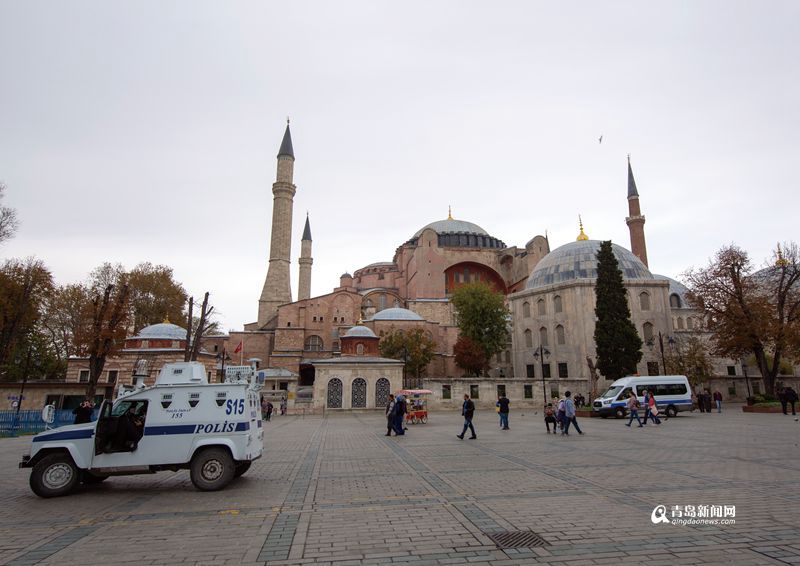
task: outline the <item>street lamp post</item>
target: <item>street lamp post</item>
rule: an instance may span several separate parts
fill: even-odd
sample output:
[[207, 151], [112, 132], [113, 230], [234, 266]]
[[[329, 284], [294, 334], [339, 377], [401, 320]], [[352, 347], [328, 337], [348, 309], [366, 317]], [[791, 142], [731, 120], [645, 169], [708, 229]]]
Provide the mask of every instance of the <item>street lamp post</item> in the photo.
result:
[[225, 349], [223, 346], [223, 351], [215, 356], [220, 362], [220, 383], [225, 383], [225, 364], [226, 360], [230, 360], [230, 358], [227, 354]]
[[667, 375], [667, 370], [665, 358], [664, 348], [663, 335], [659, 330], [658, 334], [660, 351], [662, 362], [663, 371], [663, 375]]
[[545, 380], [544, 369], [544, 365], [545, 357], [549, 357], [550, 353], [541, 343], [540, 345], [533, 355], [536, 360], [540, 362], [540, 369], [542, 378], [543, 396], [543, 400], [545, 406], [547, 403], [547, 397]]
[[748, 398], [752, 397], [751, 392], [747, 370], [748, 367], [746, 362], [744, 358], [742, 358], [741, 363], [742, 368], [744, 375], [746, 383], [747, 391]]

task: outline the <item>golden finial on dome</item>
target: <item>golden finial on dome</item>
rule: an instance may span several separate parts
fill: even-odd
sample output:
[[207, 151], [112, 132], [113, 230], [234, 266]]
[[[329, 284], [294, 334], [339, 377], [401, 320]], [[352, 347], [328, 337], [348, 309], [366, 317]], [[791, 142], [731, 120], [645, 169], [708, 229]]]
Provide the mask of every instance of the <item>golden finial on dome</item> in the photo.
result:
[[363, 316], [364, 315], [360, 314], [357, 323], [357, 325], [362, 326], [363, 324]]
[[585, 234], [582, 222], [581, 216], [579, 214], [579, 220], [580, 232], [577, 238], [577, 241], [585, 241], [589, 240], [589, 237]]
[[168, 324], [170, 324], [169, 316], [167, 315], [166, 314], [163, 323]]
[[779, 242], [777, 245], [777, 254], [776, 267], [783, 268], [789, 266], [789, 261], [783, 257], [781, 248]]
[[451, 207], [452, 206], [448, 205], [448, 220], [453, 220], [452, 214], [451, 211]]

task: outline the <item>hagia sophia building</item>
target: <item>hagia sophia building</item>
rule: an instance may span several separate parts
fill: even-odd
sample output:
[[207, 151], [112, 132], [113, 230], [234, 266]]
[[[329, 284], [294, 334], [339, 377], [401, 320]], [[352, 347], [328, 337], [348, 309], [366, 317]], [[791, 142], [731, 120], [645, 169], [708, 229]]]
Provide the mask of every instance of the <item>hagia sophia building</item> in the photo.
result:
[[[599, 240], [590, 240], [581, 229], [577, 240], [551, 251], [547, 237], [537, 234], [521, 247], [509, 245], [472, 222], [449, 217], [426, 224], [398, 246], [391, 261], [373, 263], [341, 275], [339, 285], [326, 294], [311, 298], [312, 234], [308, 216], [300, 240], [298, 298], [293, 301], [290, 285], [293, 198], [297, 189], [293, 182], [295, 157], [288, 123], [277, 157], [269, 262], [266, 278], [258, 304], [258, 319], [239, 332], [231, 332], [222, 345], [229, 354], [242, 344], [245, 359], [256, 359], [278, 390], [286, 390], [295, 401], [307, 400], [317, 407], [346, 408], [382, 406], [386, 393], [403, 387], [402, 362], [381, 358], [376, 343], [383, 334], [420, 327], [436, 342], [436, 354], [420, 384], [406, 376], [405, 386], [424, 386], [432, 390], [437, 401], [459, 400], [465, 392], [493, 402], [501, 385], [509, 397], [541, 403], [544, 385], [550, 395], [569, 388], [589, 393], [589, 370], [586, 358], [594, 359], [594, 283]], [[636, 183], [628, 163], [628, 223], [632, 252], [614, 243], [613, 247], [630, 297], [632, 319], [645, 342], [695, 325], [697, 313], [686, 307], [683, 285], [670, 279], [648, 271], [644, 223]], [[489, 378], [467, 378], [454, 362], [453, 349], [459, 333], [449, 295], [457, 285], [481, 280], [506, 296], [511, 313], [512, 338], [507, 349], [492, 360]], [[660, 357], [645, 353], [639, 373], [659, 374]]]
[[[589, 361], [597, 359], [594, 343], [596, 256], [601, 241], [588, 239], [581, 224], [577, 240], [551, 250], [547, 236], [535, 235], [522, 247], [507, 244], [475, 223], [448, 216], [419, 228], [396, 248], [392, 261], [372, 263], [341, 275], [339, 285], [322, 296], [310, 297], [313, 258], [311, 225], [308, 216], [300, 240], [298, 298], [293, 300], [290, 284], [293, 201], [297, 188], [293, 182], [295, 157], [288, 123], [278, 152], [267, 275], [258, 301], [257, 320], [227, 335], [205, 337], [200, 357], [211, 379], [220, 379], [223, 367], [254, 363], [265, 379], [265, 397], [286, 401], [290, 409], [346, 409], [383, 407], [389, 393], [408, 386], [431, 389], [431, 405], [457, 408], [464, 393], [470, 394], [478, 405], [492, 405], [501, 392], [520, 405], [540, 406], [543, 401], [569, 390], [589, 396], [591, 386]], [[642, 213], [635, 178], [628, 162], [627, 197], [631, 250], [612, 244], [628, 294], [632, 320], [645, 344], [638, 370], [643, 376], [664, 374], [663, 342], [700, 329], [701, 314], [688, 306], [682, 284], [649, 271]], [[482, 281], [505, 296], [510, 312], [511, 341], [492, 361], [487, 377], [465, 377], [452, 352], [459, 332], [449, 295], [459, 284]], [[148, 361], [150, 382], [164, 363], [183, 359], [186, 330], [167, 321], [144, 328], [126, 341], [125, 349], [106, 363], [106, 395], [116, 384], [128, 382], [140, 360]], [[382, 335], [420, 328], [436, 343], [436, 354], [420, 379], [403, 373], [404, 361], [381, 357], [378, 345]], [[88, 360], [75, 358], [69, 361], [66, 382], [79, 383], [88, 379]], [[715, 375], [741, 375], [735, 362], [715, 359]]]

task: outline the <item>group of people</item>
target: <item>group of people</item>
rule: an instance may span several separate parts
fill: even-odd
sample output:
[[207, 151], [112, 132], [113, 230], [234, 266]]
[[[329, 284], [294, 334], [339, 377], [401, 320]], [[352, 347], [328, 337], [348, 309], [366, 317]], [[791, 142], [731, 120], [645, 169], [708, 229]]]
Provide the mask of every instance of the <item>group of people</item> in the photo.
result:
[[549, 402], [544, 408], [544, 418], [548, 435], [551, 432], [550, 428], [551, 424], [553, 428], [552, 432], [554, 435], [560, 433], [564, 436], [569, 436], [569, 428], [572, 425], [579, 435], [584, 435], [578, 424], [576, 416], [576, 400], [573, 399], [570, 391], [566, 391], [563, 398], [557, 400], [555, 406]]
[[722, 405], [722, 395], [720, 391], [716, 390], [712, 393], [709, 389], [699, 389], [693, 396], [693, 401], [701, 412], [712, 413], [712, 407], [716, 408], [718, 413], [721, 413]]
[[[262, 396], [261, 399], [261, 406], [262, 416], [263, 420], [270, 421], [274, 408], [273, 404], [268, 400]], [[287, 403], [285, 398], [282, 398], [279, 407], [280, 415], [285, 415], [287, 411]]]
[[659, 417], [659, 412], [654, 395], [648, 391], [644, 389], [644, 422], [639, 417], [638, 412], [641, 406], [637, 396], [634, 391], [631, 391], [627, 403], [627, 408], [629, 412], [629, 420], [626, 426], [630, 427], [634, 419], [637, 421], [639, 427], [643, 427], [647, 424], [648, 420], [652, 420], [653, 424], [660, 425], [661, 421]]
[[392, 431], [397, 435], [404, 435], [406, 430], [404, 419], [408, 411], [405, 398], [402, 394], [396, 397], [392, 394], [389, 394], [389, 399], [386, 406], [385, 411], [387, 422], [387, 431], [385, 436], [391, 436]]

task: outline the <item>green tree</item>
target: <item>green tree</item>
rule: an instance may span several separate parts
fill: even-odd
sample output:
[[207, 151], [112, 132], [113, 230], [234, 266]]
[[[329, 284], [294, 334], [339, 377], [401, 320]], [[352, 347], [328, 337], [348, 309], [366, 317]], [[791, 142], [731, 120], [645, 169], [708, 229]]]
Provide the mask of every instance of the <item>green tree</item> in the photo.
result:
[[595, 312], [597, 320], [594, 333], [597, 356], [597, 367], [605, 378], [614, 380], [637, 372], [637, 365], [642, 357], [642, 341], [631, 321], [631, 316], [621, 272], [613, 252], [611, 241], [603, 241], [597, 254], [598, 264], [598, 274], [595, 288], [596, 298]]
[[435, 354], [436, 343], [422, 328], [415, 328], [407, 331], [396, 330], [381, 338], [379, 346], [381, 355], [385, 357], [404, 361], [406, 370], [415, 377], [417, 383]]
[[488, 360], [482, 347], [467, 336], [461, 335], [457, 340], [454, 346], [454, 354], [456, 365], [464, 370], [468, 376], [473, 376], [478, 377], [489, 367]]
[[775, 382], [785, 359], [800, 360], [800, 251], [794, 242], [777, 248], [769, 265], [755, 272], [747, 252], [733, 245], [722, 248], [706, 268], [689, 270], [686, 274], [689, 297], [694, 306], [703, 310], [708, 330], [712, 333], [713, 350], [715, 354], [735, 359], [752, 354], [760, 371], [767, 394], [775, 395]]
[[705, 381], [713, 375], [713, 368], [707, 346], [699, 336], [687, 336], [679, 338], [670, 344], [669, 351], [665, 353], [666, 373], [687, 376], [691, 385], [695, 386]]
[[33, 346], [34, 337], [41, 317], [44, 303], [53, 289], [52, 275], [40, 260], [29, 258], [24, 261], [13, 259], [5, 261], [0, 269], [0, 372], [6, 380], [19, 377], [19, 359], [28, 356]]
[[509, 312], [505, 304], [505, 298], [502, 293], [495, 292], [489, 285], [483, 282], [477, 282], [462, 285], [457, 288], [451, 297], [451, 301], [457, 312], [460, 335], [469, 339], [483, 354], [482, 369], [487, 368], [489, 361], [493, 356], [507, 348], [509, 333], [508, 329], [509, 319]]

